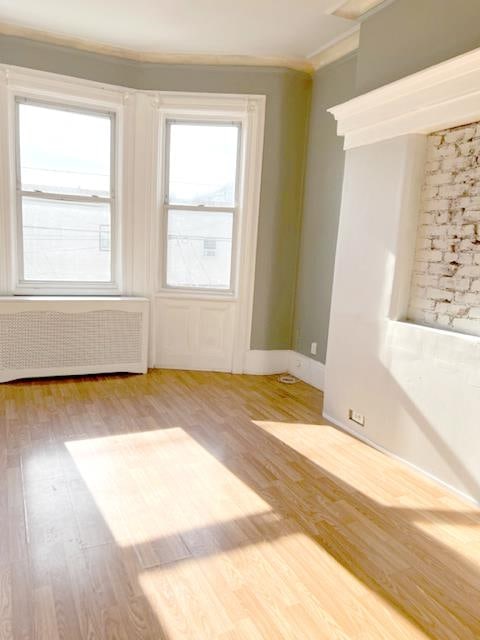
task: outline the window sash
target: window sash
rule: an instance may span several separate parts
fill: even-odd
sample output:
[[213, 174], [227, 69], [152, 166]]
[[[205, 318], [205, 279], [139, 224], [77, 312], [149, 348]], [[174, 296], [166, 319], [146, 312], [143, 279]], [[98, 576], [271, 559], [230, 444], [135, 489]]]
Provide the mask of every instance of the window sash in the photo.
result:
[[[117, 266], [118, 242], [116, 200], [115, 196], [116, 186], [116, 114], [112, 111], [77, 106], [16, 96], [15, 101], [15, 148], [16, 170], [16, 236], [17, 288], [24, 289], [34, 288], [38, 293], [45, 291], [51, 292], [57, 290], [62, 293], [70, 289], [78, 293], [84, 290], [97, 290], [118, 293]], [[100, 196], [94, 193], [90, 194], [75, 194], [37, 190], [22, 190], [21, 160], [20, 147], [20, 104], [24, 104], [81, 114], [86, 114], [110, 119], [110, 192], [108, 196]], [[71, 203], [107, 203], [110, 207], [110, 281], [96, 280], [91, 281], [81, 280], [26, 280], [24, 276], [24, 246], [22, 201], [25, 197]]]
[[[165, 122], [164, 168], [163, 173], [164, 187], [162, 231], [163, 241], [162, 288], [169, 291], [175, 291], [187, 293], [206, 293], [218, 296], [233, 296], [235, 292], [235, 287], [237, 268], [238, 222], [240, 210], [241, 166], [242, 138], [242, 123], [237, 121], [221, 120], [173, 119], [168, 117]], [[235, 181], [235, 201], [233, 206], [209, 205], [195, 203], [189, 204], [177, 204], [170, 201], [169, 195], [170, 173], [170, 133], [172, 124], [183, 124], [195, 126], [234, 126], [238, 127]], [[168, 243], [168, 212], [176, 210], [194, 212], [233, 213], [232, 242], [230, 272], [230, 284], [229, 288], [202, 287], [171, 285], [167, 283]]]

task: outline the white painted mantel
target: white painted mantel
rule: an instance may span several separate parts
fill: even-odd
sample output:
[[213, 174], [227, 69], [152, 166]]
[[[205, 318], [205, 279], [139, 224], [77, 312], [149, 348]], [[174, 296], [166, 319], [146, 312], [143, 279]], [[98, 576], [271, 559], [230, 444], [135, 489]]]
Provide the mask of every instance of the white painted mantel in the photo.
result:
[[475, 121], [480, 119], [480, 48], [409, 76], [329, 109], [338, 123], [338, 134], [345, 137], [345, 150], [407, 134], [423, 134]]
[[[400, 458], [465, 496], [480, 501], [480, 338], [411, 324], [405, 321], [423, 174], [426, 136], [430, 132], [480, 119], [480, 50], [476, 50], [359, 97], [330, 110], [338, 122], [338, 134], [345, 136], [346, 159], [332, 300], [325, 380], [325, 414], [330, 420], [376, 446]], [[348, 419], [350, 408], [366, 416], [364, 429]]]

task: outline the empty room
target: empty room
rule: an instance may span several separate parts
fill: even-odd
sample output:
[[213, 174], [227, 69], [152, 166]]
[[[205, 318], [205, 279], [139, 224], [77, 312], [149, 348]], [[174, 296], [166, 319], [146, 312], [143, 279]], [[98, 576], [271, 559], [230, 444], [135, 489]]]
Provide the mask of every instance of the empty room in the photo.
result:
[[479, 0], [87, 0], [0, 0], [0, 640], [480, 640], [480, 4]]

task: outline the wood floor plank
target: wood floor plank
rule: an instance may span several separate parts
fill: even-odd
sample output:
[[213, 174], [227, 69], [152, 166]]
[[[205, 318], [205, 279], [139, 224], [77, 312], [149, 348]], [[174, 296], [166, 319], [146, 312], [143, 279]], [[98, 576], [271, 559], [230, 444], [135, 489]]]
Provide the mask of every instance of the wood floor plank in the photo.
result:
[[445, 640], [478, 640], [480, 636], [480, 510], [419, 476], [406, 467], [328, 425], [322, 418], [322, 393], [305, 384], [283, 385], [273, 376], [235, 376], [227, 374], [155, 370], [144, 376], [116, 375], [15, 382], [0, 387], [0, 640]]

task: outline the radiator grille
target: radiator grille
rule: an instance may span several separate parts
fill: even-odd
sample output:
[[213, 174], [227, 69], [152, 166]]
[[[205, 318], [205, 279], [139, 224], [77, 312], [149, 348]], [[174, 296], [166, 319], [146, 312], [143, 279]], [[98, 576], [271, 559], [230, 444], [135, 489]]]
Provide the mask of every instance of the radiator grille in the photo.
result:
[[142, 314], [138, 312], [129, 312], [118, 310], [99, 310], [84, 312], [68, 313], [53, 311], [34, 311], [0, 314], [0, 370], [13, 370], [111, 365], [126, 365], [140, 362], [142, 358]]

